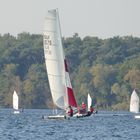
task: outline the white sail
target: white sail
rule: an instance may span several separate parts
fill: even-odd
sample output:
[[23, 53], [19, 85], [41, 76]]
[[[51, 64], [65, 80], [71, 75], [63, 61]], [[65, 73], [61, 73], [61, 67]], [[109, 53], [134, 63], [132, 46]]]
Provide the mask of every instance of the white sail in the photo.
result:
[[137, 113], [139, 112], [139, 98], [135, 90], [134, 90], [131, 95], [130, 104], [130, 112]]
[[13, 109], [18, 110], [19, 108], [18, 107], [18, 103], [19, 101], [18, 96], [16, 92], [17, 91], [14, 91], [13, 96]]
[[90, 106], [92, 105], [92, 99], [89, 93], [87, 97], [88, 110], [90, 110]]
[[58, 10], [55, 9], [53, 10], [48, 11], [47, 15], [45, 19], [45, 26], [43, 36], [44, 44], [44, 48], [45, 60], [47, 71], [49, 82], [51, 92], [53, 100], [53, 101], [59, 108], [64, 109], [69, 105], [68, 93], [68, 88], [72, 89], [70, 81], [68, 72], [66, 72], [66, 65], [65, 58], [63, 50], [60, 26], [58, 14]]

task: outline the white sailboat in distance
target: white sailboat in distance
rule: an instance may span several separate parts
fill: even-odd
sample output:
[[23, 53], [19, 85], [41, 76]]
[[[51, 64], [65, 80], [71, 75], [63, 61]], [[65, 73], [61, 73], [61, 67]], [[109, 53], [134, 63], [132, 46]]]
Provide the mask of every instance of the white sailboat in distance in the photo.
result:
[[[72, 108], [76, 108], [77, 107], [77, 103], [74, 95], [73, 90], [70, 79], [69, 75], [68, 68], [64, 53], [62, 44], [62, 40], [60, 27], [58, 11], [59, 10], [55, 9], [53, 10], [49, 10], [45, 19], [44, 33], [43, 34], [44, 50], [45, 60], [47, 72], [49, 83], [50, 88], [52, 96], [53, 102], [57, 107], [63, 110], [67, 110], [65, 109], [69, 106], [71, 106]], [[65, 116], [64, 114], [60, 115], [61, 114], [57, 114], [52, 116], [53, 115], [46, 117], [52, 119], [60, 118], [64, 118]]]
[[19, 108], [19, 98], [17, 93], [14, 89], [13, 98], [13, 104], [14, 114], [19, 114], [20, 113]]
[[89, 93], [88, 94], [87, 99], [88, 111], [89, 111], [92, 104], [92, 99]]
[[134, 89], [131, 95], [130, 104], [130, 112], [134, 113], [138, 113], [136, 114], [138, 115], [133, 116], [136, 118], [134, 119], [140, 119], [140, 114], [138, 114], [139, 113], [139, 96], [137, 94], [135, 89]]
[[130, 112], [135, 113], [139, 113], [139, 98], [135, 90], [136, 89], [134, 89], [131, 95], [130, 102]]

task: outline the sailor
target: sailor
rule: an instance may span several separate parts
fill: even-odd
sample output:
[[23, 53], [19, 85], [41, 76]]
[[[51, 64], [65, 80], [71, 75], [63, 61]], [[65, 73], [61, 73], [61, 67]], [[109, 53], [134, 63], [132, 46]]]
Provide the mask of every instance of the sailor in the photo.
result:
[[80, 114], [81, 114], [81, 109], [79, 105], [77, 108], [77, 113]]
[[73, 115], [73, 110], [71, 106], [69, 106], [66, 112], [69, 117], [72, 117]]
[[90, 111], [89, 111], [91, 115], [94, 111], [94, 109], [91, 105], [90, 107]]
[[84, 116], [90, 116], [94, 111], [94, 109], [91, 105], [90, 108], [86, 115]]
[[83, 114], [86, 113], [86, 105], [83, 101], [82, 103], [82, 112]]

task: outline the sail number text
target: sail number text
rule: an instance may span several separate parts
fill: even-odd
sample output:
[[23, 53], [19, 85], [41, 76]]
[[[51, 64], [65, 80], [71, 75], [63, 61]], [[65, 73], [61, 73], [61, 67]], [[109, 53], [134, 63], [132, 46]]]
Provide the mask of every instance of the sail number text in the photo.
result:
[[47, 54], [51, 54], [51, 52], [50, 48], [52, 44], [52, 43], [51, 39], [49, 35], [44, 35], [44, 44], [45, 50]]

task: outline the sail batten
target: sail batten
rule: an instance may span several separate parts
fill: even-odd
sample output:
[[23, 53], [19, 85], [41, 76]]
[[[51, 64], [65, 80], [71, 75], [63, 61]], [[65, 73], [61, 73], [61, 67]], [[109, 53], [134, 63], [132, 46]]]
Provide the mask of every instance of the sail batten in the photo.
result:
[[[72, 100], [74, 100], [75, 104], [72, 103], [72, 107], [74, 105], [75, 107], [76, 101], [73, 92], [71, 92], [70, 96], [69, 98], [69, 93], [68, 86], [72, 91], [72, 86], [71, 85], [69, 76], [65, 62], [65, 57], [62, 44], [62, 40], [60, 26], [58, 12], [58, 10], [54, 9], [56, 10], [49, 10], [47, 15], [45, 19], [45, 26], [43, 36], [44, 48], [45, 60], [48, 77], [49, 83], [50, 88], [54, 104], [58, 106], [59, 108], [64, 109], [69, 105], [71, 105]], [[71, 95], [72, 93], [72, 97]]]
[[48, 74], [48, 76], [60, 77], [62, 77], [62, 75], [60, 75]]

